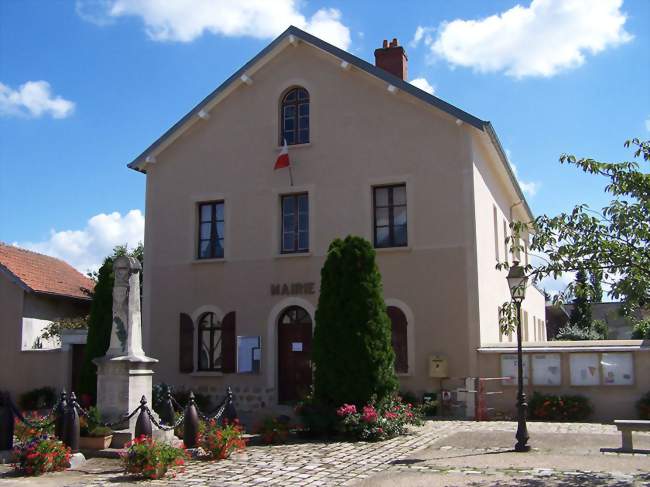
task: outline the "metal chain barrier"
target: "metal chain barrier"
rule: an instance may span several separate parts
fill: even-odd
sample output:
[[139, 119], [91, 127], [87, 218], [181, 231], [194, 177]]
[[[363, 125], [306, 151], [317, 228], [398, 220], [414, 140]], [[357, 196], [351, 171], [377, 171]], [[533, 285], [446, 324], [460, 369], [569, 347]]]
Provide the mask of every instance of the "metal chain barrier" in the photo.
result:
[[223, 401], [223, 402], [217, 411], [212, 415], [206, 415], [201, 412], [197, 407], [197, 410], [198, 414], [201, 419], [207, 422], [214, 420], [218, 421], [220, 419], [224, 412], [227, 405], [227, 399]]
[[[100, 422], [97, 424], [100, 426], [110, 428], [121, 425], [126, 422], [130, 420], [134, 415], [140, 411], [144, 407], [141, 405], [128, 415], [125, 414], [122, 418], [110, 423]], [[87, 420], [89, 416], [89, 412], [79, 405], [75, 400], [73, 404], [79, 415], [85, 417]]]
[[185, 416], [184, 411], [174, 423], [174, 424], [170, 425], [166, 425], [162, 424], [157, 421], [149, 408], [145, 406], [144, 410], [147, 414], [150, 420], [155, 426], [161, 430], [166, 431], [174, 430], [184, 422]]
[[45, 419], [39, 422], [33, 422], [24, 417], [11, 398], [9, 396], [8, 401], [9, 407], [14, 415], [23, 423], [31, 428], [42, 430], [54, 425], [56, 421], [55, 417], [48, 421], [45, 420], [53, 416], [61, 401], [58, 401], [57, 403], [47, 416], [45, 416]]

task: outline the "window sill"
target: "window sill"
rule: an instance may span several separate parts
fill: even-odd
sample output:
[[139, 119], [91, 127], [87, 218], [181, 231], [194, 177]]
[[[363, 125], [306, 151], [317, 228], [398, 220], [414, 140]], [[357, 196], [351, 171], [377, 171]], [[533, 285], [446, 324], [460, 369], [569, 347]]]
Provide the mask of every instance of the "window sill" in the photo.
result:
[[193, 377], [219, 377], [225, 375], [221, 372], [217, 371], [195, 371], [189, 374]]
[[[313, 144], [310, 141], [309, 143], [299, 144], [287, 145], [287, 146], [289, 150], [293, 149], [309, 147]], [[278, 151], [280, 151], [285, 147], [282, 145], [278, 145], [277, 148]]]
[[44, 353], [61, 352], [63, 348], [59, 347], [55, 347], [57, 348], [36, 349], [23, 349], [19, 350], [22, 352], [31, 353]]
[[223, 263], [227, 260], [224, 258], [220, 258], [200, 259], [196, 259], [191, 260], [190, 264], [202, 264], [219, 263]]
[[298, 252], [294, 253], [283, 253], [275, 254], [274, 257], [275, 259], [294, 258], [304, 257], [308, 257], [312, 256], [312, 252]]
[[397, 247], [375, 247], [374, 250], [378, 253], [384, 253], [405, 252], [410, 252], [413, 250], [412, 247], [408, 246], [401, 246]]

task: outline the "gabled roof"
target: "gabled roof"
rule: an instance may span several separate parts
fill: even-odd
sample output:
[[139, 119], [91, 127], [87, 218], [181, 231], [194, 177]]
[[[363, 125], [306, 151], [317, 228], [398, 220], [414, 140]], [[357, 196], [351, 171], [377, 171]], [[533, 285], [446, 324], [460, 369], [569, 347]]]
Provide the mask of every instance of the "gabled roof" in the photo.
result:
[[88, 293], [94, 289], [94, 281], [80, 273], [71, 266], [62, 260], [2, 243], [0, 241], [0, 270], [14, 280], [27, 291], [68, 297], [87, 300], [91, 299]]
[[207, 96], [128, 165], [129, 168], [146, 173], [146, 158], [162, 148], [184, 128], [197, 119], [201, 111], [222, 95], [237, 82], [242, 83], [241, 79], [256, 65], [282, 47], [297, 39], [301, 40], [338, 58], [361, 70], [386, 82], [428, 104], [437, 108], [485, 133], [492, 143], [524, 207], [531, 219], [533, 214], [529, 207], [491, 123], [480, 119], [445, 101], [420, 89], [396, 76], [376, 66], [294, 26], [290, 26], [254, 57]]

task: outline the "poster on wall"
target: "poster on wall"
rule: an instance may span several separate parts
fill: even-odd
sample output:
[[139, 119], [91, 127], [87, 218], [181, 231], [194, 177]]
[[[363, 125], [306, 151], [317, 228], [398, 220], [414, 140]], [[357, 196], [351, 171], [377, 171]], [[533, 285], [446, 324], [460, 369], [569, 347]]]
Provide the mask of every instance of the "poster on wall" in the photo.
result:
[[632, 353], [625, 352], [619, 353], [602, 353], [600, 362], [602, 369], [604, 385], [632, 385], [634, 382], [634, 375], [633, 358]]
[[552, 353], [550, 354], [532, 354], [532, 371], [533, 385], [542, 386], [557, 386], [561, 385], [561, 355]]
[[[517, 371], [518, 365], [517, 354], [501, 354], [501, 377], [508, 377], [509, 379], [502, 380], [502, 385], [517, 385], [518, 375]], [[528, 384], [529, 380], [529, 355], [523, 355], [523, 378], [524, 384]]]
[[570, 356], [570, 365], [571, 385], [580, 386], [600, 385], [600, 367], [598, 353], [572, 353]]

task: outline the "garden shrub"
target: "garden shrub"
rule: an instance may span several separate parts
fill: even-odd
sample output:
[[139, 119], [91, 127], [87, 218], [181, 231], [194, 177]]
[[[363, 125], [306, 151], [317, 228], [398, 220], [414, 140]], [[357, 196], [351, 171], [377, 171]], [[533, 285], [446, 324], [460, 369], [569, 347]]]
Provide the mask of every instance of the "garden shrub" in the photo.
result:
[[30, 411], [49, 408], [53, 407], [57, 400], [57, 394], [54, 388], [47, 386], [28, 391], [20, 395], [18, 402], [21, 409], [24, 410]]
[[87, 411], [87, 416], [80, 416], [79, 420], [80, 424], [80, 436], [87, 437], [104, 437], [112, 435], [113, 433], [112, 429], [102, 425], [101, 414], [97, 407], [91, 406]]
[[171, 470], [174, 475], [177, 470], [184, 468], [184, 464], [188, 457], [184, 447], [177, 448], [163, 441], [157, 441], [143, 435], [124, 445], [126, 450], [120, 454], [122, 462], [126, 472], [150, 479], [158, 479], [163, 477]]
[[14, 469], [24, 475], [39, 475], [48, 472], [62, 471], [69, 467], [71, 453], [69, 448], [63, 445], [63, 443], [45, 434], [40, 436], [35, 437], [21, 444], [14, 449], [15, 458]]
[[584, 396], [576, 395], [564, 395], [542, 394], [538, 392], [534, 392], [532, 397], [529, 401], [528, 411], [531, 419], [535, 419], [557, 421], [579, 421], [587, 419], [592, 414], [593, 409], [588, 398]]
[[20, 443], [28, 442], [35, 438], [45, 435], [53, 435], [55, 427], [54, 424], [44, 418], [35, 413], [24, 415], [25, 419], [35, 426], [33, 427], [25, 424], [16, 417], [14, 421], [14, 434]]
[[637, 408], [639, 415], [640, 419], [645, 420], [650, 420], [650, 392], [647, 392], [637, 403]]
[[394, 354], [391, 342], [391, 325], [383, 298], [381, 276], [375, 261], [375, 252], [370, 243], [361, 237], [349, 236], [343, 240], [335, 239], [329, 247], [326, 261], [321, 271], [321, 289], [315, 319], [316, 323], [313, 346], [314, 380], [314, 402], [334, 409], [345, 402], [359, 406], [368, 403], [373, 395], [380, 401], [396, 392], [398, 383], [394, 371]]
[[270, 416], [263, 419], [259, 426], [256, 428], [256, 432], [260, 435], [262, 442], [266, 444], [278, 444], [286, 442], [290, 432], [290, 426], [288, 422]]
[[344, 433], [355, 439], [366, 441], [377, 441], [389, 439], [406, 433], [408, 425], [417, 425], [422, 423], [421, 412], [409, 403], [404, 403], [398, 400], [388, 400], [376, 405], [373, 400], [358, 410], [354, 404], [344, 404], [336, 410]]
[[227, 423], [222, 426], [214, 419], [206, 424], [203, 432], [199, 438], [199, 444], [213, 459], [225, 459], [230, 457], [230, 455], [236, 451], [240, 451], [245, 449], [246, 443], [243, 437], [243, 429], [237, 420], [231, 423]]
[[650, 339], [650, 318], [645, 320], [641, 320], [634, 324], [632, 333], [631, 338], [634, 339]]

